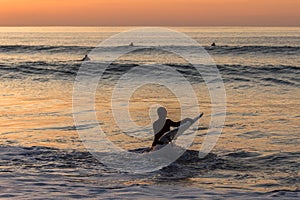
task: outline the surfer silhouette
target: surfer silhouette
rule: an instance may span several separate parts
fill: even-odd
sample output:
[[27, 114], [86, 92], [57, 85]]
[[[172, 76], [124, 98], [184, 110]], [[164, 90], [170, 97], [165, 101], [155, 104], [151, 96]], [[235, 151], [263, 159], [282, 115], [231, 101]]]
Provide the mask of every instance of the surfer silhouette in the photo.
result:
[[154, 140], [151, 147], [151, 151], [156, 145], [160, 145], [165, 144], [164, 142], [160, 141], [160, 139], [163, 135], [169, 131], [171, 127], [176, 127], [180, 126], [181, 123], [184, 123], [188, 121], [193, 122], [193, 120], [189, 118], [187, 118], [181, 121], [175, 122], [170, 119], [167, 118], [167, 112], [166, 108], [162, 107], [160, 107], [157, 109], [157, 113], [159, 118], [153, 124], [153, 129], [155, 136], [154, 135]]

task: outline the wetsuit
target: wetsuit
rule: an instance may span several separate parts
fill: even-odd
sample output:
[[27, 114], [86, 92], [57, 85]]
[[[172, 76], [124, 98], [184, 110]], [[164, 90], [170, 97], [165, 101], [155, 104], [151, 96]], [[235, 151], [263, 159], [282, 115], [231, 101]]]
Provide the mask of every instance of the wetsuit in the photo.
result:
[[152, 144], [152, 147], [156, 146], [158, 144], [165, 144], [162, 142], [158, 140], [167, 132], [170, 131], [170, 127], [176, 127], [180, 126], [181, 122], [182, 121], [175, 122], [169, 119], [166, 119], [164, 125], [159, 125], [163, 123], [161, 120], [157, 120], [153, 125], [153, 129], [155, 134], [154, 140]]

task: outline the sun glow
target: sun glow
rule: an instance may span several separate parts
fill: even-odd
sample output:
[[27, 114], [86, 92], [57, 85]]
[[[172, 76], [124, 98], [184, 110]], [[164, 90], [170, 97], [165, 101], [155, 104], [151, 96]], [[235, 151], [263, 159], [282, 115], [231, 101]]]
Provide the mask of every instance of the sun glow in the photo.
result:
[[109, 26], [128, 25], [165, 25], [169, 26], [210, 25], [235, 25], [284, 26], [299, 26], [299, 20], [300, 16], [299, 11], [300, 5], [300, 1], [296, 0], [254, 0], [250, 1], [246, 0], [86, 0], [84, 1], [78, 0], [0, 0], [0, 25], [4, 26], [37, 25], [105, 25]]

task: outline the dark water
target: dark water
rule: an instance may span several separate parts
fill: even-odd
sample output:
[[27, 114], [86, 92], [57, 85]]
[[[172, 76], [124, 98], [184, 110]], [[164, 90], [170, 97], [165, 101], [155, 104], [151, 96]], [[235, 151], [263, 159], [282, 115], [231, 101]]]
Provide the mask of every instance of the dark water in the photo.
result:
[[[242, 151], [220, 155], [211, 153], [202, 159], [198, 159], [198, 151], [187, 150], [182, 157], [167, 167], [155, 172], [144, 174], [129, 174], [115, 171], [102, 164], [89, 153], [72, 150], [67, 151], [53, 148], [39, 147], [21, 147], [1, 146], [1, 174], [7, 181], [1, 185], [1, 198], [31, 198], [37, 194], [40, 198], [108, 198], [125, 199], [149, 197], [154, 198], [182, 198], [186, 199], [195, 198], [229, 199], [233, 198], [268, 199], [276, 198], [283, 199], [291, 199], [299, 197], [299, 189], [276, 189], [264, 192], [267, 188], [286, 187], [299, 183], [299, 178], [297, 174], [299, 153], [275, 153], [268, 155]], [[222, 186], [221, 182], [229, 182], [251, 183], [251, 188], [257, 188], [257, 192], [250, 190], [239, 184]], [[274, 181], [274, 183], [257, 183], [255, 179], [262, 179], [261, 174]], [[11, 184], [15, 187], [14, 191], [10, 190]]]

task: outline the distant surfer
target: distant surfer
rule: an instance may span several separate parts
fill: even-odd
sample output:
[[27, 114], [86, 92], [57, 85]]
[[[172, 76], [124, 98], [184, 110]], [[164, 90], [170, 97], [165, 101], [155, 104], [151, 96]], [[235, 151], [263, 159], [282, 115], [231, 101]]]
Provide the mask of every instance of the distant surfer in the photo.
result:
[[92, 60], [87, 56], [89, 55], [85, 55], [84, 58], [81, 59], [81, 61], [87, 61]]
[[133, 42], [132, 42], [128, 45], [130, 46], [134, 46]]
[[170, 127], [176, 127], [180, 126], [181, 123], [184, 123], [189, 121], [193, 124], [193, 120], [189, 118], [187, 118], [181, 121], [175, 122], [170, 119], [167, 119], [167, 110], [163, 107], [159, 107], [157, 110], [157, 112], [159, 119], [154, 122], [153, 125], [153, 129], [155, 136], [151, 148], [152, 151], [156, 145], [161, 145], [166, 143], [161, 142], [160, 139], [163, 135], [169, 131], [170, 131]]
[[212, 46], [216, 46], [215, 42], [214, 42], [210, 45]]

